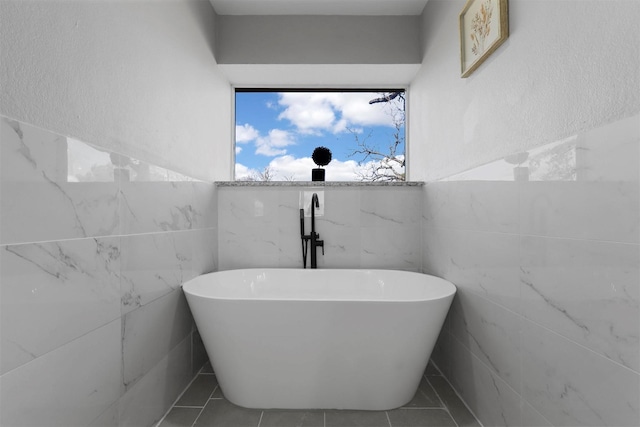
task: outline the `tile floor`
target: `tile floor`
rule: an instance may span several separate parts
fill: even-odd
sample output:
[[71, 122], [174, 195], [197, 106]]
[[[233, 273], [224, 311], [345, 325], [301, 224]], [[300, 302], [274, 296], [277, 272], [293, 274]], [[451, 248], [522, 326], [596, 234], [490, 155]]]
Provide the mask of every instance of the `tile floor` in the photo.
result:
[[157, 427], [346, 427], [350, 426], [373, 427], [446, 427], [480, 427], [480, 424], [469, 411], [437, 369], [430, 362], [414, 399], [402, 408], [386, 411], [313, 410], [272, 410], [250, 409], [239, 407], [227, 401], [222, 394], [210, 365], [208, 362], [203, 369], [178, 400]]

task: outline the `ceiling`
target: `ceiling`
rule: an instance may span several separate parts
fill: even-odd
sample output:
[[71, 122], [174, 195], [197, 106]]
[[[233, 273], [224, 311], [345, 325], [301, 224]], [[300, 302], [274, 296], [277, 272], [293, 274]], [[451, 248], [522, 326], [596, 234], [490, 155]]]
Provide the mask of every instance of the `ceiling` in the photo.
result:
[[420, 15], [428, 0], [210, 0], [217, 14], [222, 15], [364, 15]]

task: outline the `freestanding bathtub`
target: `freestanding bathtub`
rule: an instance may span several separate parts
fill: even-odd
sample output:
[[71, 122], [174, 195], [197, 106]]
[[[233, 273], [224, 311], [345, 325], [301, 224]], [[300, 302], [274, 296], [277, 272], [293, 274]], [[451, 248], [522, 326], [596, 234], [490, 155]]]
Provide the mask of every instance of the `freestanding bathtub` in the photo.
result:
[[184, 283], [183, 288], [204, 344], [225, 397], [234, 404], [248, 408], [385, 410], [402, 406], [412, 399], [416, 391], [456, 290], [453, 284], [437, 277], [417, 273], [387, 270], [243, 269], [218, 272], [203, 275]]

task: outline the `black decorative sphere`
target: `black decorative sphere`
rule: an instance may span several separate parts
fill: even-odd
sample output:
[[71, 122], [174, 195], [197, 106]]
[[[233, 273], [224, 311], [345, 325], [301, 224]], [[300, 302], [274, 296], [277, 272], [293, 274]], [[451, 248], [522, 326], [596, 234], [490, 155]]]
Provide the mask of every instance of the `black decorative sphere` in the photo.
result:
[[332, 159], [332, 155], [331, 150], [327, 148], [322, 146], [318, 146], [320, 147], [315, 148], [312, 155], [312, 160], [319, 166], [325, 166], [330, 163]]

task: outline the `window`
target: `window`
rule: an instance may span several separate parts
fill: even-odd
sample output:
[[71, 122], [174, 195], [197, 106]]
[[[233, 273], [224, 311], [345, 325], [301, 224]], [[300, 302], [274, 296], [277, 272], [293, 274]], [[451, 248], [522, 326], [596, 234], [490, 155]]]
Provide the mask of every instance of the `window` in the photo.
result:
[[235, 100], [235, 179], [241, 181], [311, 181], [311, 169], [318, 167], [311, 158], [314, 149], [321, 146], [331, 149], [332, 160], [326, 167], [326, 181], [404, 181], [405, 174], [405, 91], [401, 89], [369, 90], [272, 90], [236, 89]]

